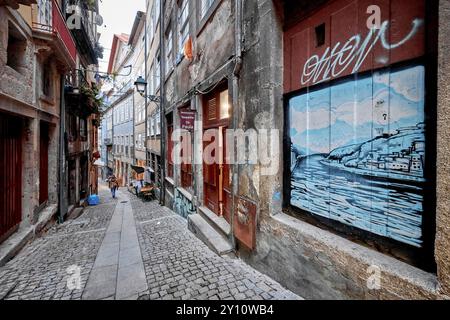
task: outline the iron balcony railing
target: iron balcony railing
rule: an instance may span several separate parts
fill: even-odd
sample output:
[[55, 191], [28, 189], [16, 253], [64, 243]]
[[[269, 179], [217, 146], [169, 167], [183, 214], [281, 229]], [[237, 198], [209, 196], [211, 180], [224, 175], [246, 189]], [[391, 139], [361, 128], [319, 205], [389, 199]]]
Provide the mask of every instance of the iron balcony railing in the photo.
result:
[[39, 0], [37, 6], [37, 12], [33, 12], [33, 18], [32, 25], [33, 29], [42, 32], [50, 33], [57, 37], [64, 45], [69, 55], [74, 63], [76, 62], [77, 51], [75, 42], [67, 26], [61, 10], [56, 0]]
[[[74, 22], [75, 26], [71, 27], [72, 34], [75, 36], [79, 45], [79, 54], [87, 54], [93, 64], [97, 63], [96, 53], [95, 49], [97, 45], [97, 36], [95, 28], [95, 8], [89, 3], [92, 1], [82, 0], [66, 0], [66, 14], [67, 18]], [[91, 2], [95, 4], [95, 1]], [[75, 17], [75, 19], [71, 19], [71, 18]]]
[[86, 71], [80, 70], [72, 70], [66, 74], [65, 83], [65, 85], [74, 88], [87, 87], [89, 84], [86, 77]]

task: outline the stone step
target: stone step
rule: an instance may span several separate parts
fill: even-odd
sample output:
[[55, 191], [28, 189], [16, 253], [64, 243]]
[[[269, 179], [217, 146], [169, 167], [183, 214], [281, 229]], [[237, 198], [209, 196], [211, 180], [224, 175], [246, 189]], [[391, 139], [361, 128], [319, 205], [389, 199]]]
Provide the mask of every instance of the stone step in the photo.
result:
[[232, 246], [228, 240], [216, 230], [199, 214], [194, 214], [188, 216], [188, 229], [192, 232], [203, 242], [212, 250], [221, 256], [231, 254], [234, 250]]
[[231, 228], [229, 223], [222, 217], [220, 217], [208, 208], [204, 206], [200, 206], [202, 207], [199, 207], [198, 212], [209, 224], [226, 238], [231, 234]]
[[84, 211], [84, 208], [80, 207], [78, 207], [74, 209], [73, 210], [67, 217], [66, 220], [74, 220], [81, 216]]

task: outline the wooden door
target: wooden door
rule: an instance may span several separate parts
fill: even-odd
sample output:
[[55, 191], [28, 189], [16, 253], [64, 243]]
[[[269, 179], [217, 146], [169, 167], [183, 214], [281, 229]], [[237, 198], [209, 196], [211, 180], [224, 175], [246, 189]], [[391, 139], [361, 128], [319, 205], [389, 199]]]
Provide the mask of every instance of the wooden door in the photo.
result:
[[231, 219], [232, 201], [231, 203], [232, 195], [232, 190], [230, 170], [230, 166], [226, 159], [227, 150], [226, 148], [227, 144], [226, 137], [226, 133], [227, 127], [222, 127], [221, 129], [223, 145], [222, 154], [221, 168], [219, 178], [221, 182], [220, 183], [221, 187], [219, 191], [220, 193], [219, 200], [222, 207], [221, 211], [223, 216], [230, 224]]
[[13, 232], [17, 229], [21, 221], [22, 207], [22, 125], [22, 121], [17, 118], [0, 114], [0, 243], [8, 237]]
[[[211, 164], [204, 162], [204, 188], [205, 206], [209, 208], [212, 211], [219, 215], [220, 214], [219, 199], [219, 164], [215, 163]], [[210, 157], [216, 157], [216, 153], [219, 150], [213, 150]], [[204, 142], [204, 148], [205, 148], [213, 141], [209, 142]]]
[[208, 149], [208, 152], [211, 152], [210, 156], [217, 160], [212, 164], [204, 163], [204, 205], [218, 215], [224, 217], [229, 223], [231, 214], [231, 193], [230, 170], [229, 164], [226, 163], [226, 130], [228, 129], [230, 116], [230, 109], [228, 101], [228, 91], [224, 85], [217, 90], [205, 97], [203, 115], [205, 132], [208, 130], [217, 130], [210, 141], [204, 141], [204, 150], [211, 144], [215, 144], [216, 148], [214, 150]]
[[47, 123], [41, 123], [40, 134], [40, 156], [39, 185], [39, 204], [41, 205], [48, 200], [48, 153], [49, 135], [49, 131]]

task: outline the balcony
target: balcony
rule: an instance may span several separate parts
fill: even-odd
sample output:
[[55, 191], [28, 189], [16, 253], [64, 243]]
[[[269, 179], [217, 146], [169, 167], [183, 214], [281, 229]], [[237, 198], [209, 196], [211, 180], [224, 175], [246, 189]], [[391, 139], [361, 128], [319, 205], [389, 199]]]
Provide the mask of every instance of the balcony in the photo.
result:
[[66, 17], [69, 24], [72, 34], [76, 41], [79, 54], [83, 56], [89, 64], [98, 64], [97, 51], [97, 35], [94, 27], [95, 23], [95, 8], [86, 0], [66, 0]]
[[32, 22], [33, 36], [37, 39], [42, 41], [54, 49], [57, 59], [61, 61], [70, 68], [75, 67], [77, 52], [75, 42], [66, 24], [61, 11], [56, 1], [55, 0], [40, 1], [40, 6], [32, 6]]
[[0, 6], [8, 6], [15, 10], [19, 9], [19, 5], [26, 5], [28, 6], [32, 4], [36, 4], [36, 0], [0, 0]]

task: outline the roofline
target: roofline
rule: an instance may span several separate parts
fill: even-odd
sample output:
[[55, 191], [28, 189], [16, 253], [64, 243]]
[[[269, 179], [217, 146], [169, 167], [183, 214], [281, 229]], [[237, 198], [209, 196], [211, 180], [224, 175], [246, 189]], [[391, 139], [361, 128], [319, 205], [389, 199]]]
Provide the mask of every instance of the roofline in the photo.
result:
[[141, 11], [137, 11], [135, 19], [133, 25], [132, 30], [130, 34], [128, 44], [131, 45], [132, 45], [135, 40], [135, 38], [138, 33], [142, 28], [141, 25], [141, 20], [142, 22], [145, 18], [145, 13]]
[[119, 35], [115, 34], [114, 33], [112, 46], [109, 59], [108, 68], [107, 72], [110, 74], [111, 74], [113, 70], [112, 70], [114, 62], [116, 56], [117, 48], [119, 41], [124, 43], [128, 43], [126, 41], [122, 41], [122, 40], [120, 37], [123, 35]]

